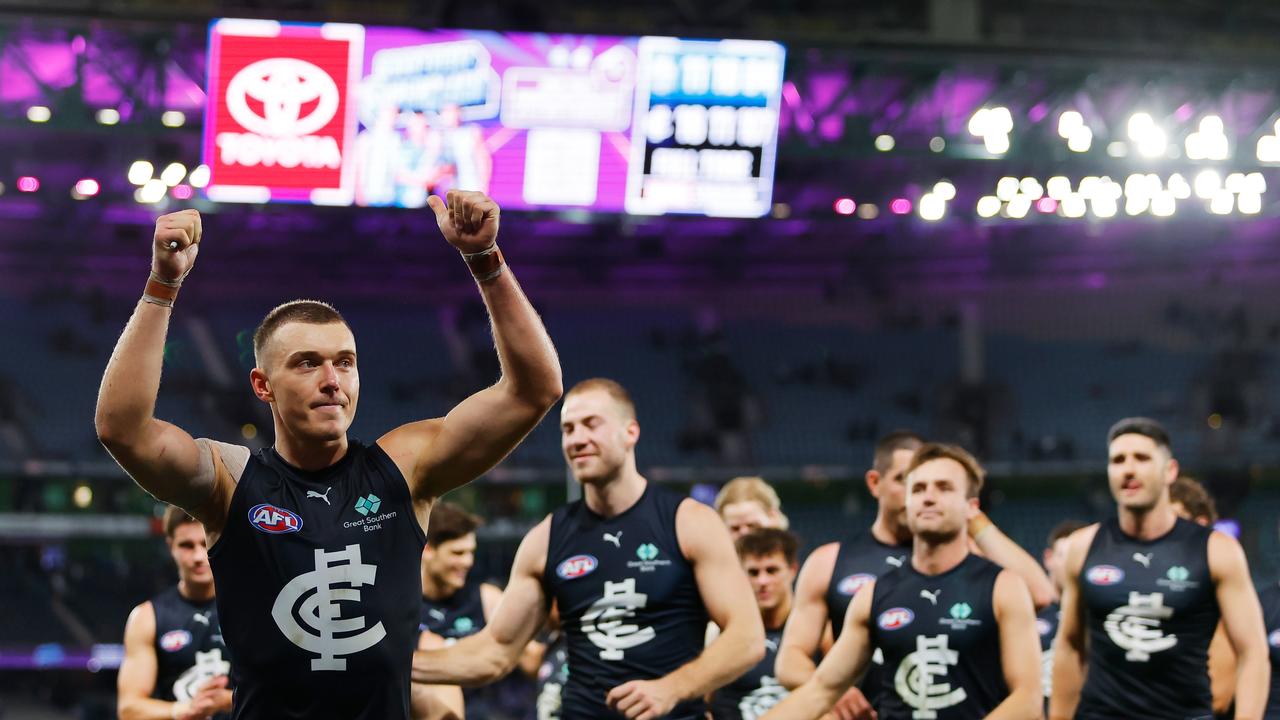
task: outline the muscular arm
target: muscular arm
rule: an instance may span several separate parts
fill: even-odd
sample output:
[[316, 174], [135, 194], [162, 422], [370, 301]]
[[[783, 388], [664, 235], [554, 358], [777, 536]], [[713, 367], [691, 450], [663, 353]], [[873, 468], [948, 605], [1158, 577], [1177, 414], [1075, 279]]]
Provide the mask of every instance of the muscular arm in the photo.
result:
[[828, 612], [825, 593], [831, 580], [839, 547], [838, 543], [829, 543], [815, 549], [805, 561], [797, 578], [794, 603], [786, 624], [776, 657], [775, 670], [778, 682], [788, 689], [796, 689], [811, 677], [817, 666], [813, 658], [818, 654], [828, 620]]
[[1208, 552], [1209, 567], [1216, 587], [1216, 594], [1222, 617], [1222, 625], [1237, 659], [1235, 690], [1235, 719], [1240, 720], [1256, 720], [1261, 719], [1266, 706], [1270, 679], [1270, 667], [1264, 620], [1259, 602], [1252, 585], [1244, 552], [1235, 540], [1220, 532], [1214, 532], [1210, 537]]
[[810, 678], [764, 716], [763, 720], [806, 720], [819, 717], [832, 708], [845, 690], [860, 679], [870, 662], [872, 653], [869, 622], [874, 582], [870, 582], [855, 595], [845, 619], [841, 635]]
[[154, 690], [158, 667], [155, 649], [155, 613], [151, 602], [145, 602], [133, 609], [126, 623], [124, 642], [125, 655], [119, 670], [117, 685], [117, 709], [119, 720], [172, 720], [173, 703], [149, 698]]
[[1053, 585], [1040, 563], [988, 519], [985, 514], [981, 514], [970, 523], [970, 528], [977, 531], [972, 534], [973, 541], [983, 556], [995, 563], [1021, 576], [1030, 591], [1035, 608], [1039, 610], [1047, 607], [1057, 600], [1057, 594]]
[[547, 600], [542, 584], [542, 576], [548, 550], [550, 521], [548, 517], [527, 534], [517, 552], [509, 582], [493, 615], [483, 630], [446, 648], [415, 652], [411, 677], [415, 683], [475, 686], [491, 683], [506, 675], [517, 663], [522, 652], [547, 619]]
[[1007, 570], [998, 575], [994, 591], [994, 611], [999, 628], [1002, 668], [1009, 694], [988, 716], [986, 720], [1037, 720], [1042, 717], [1043, 700], [1040, 673], [1040, 645], [1035, 623], [1035, 612], [1025, 582], [1018, 576]]
[[[431, 500], [483, 474], [510, 453], [558, 400], [562, 392], [562, 377], [558, 357], [541, 321], [509, 269], [495, 277], [478, 283], [490, 318], [502, 374], [495, 384], [468, 397], [444, 417], [407, 424], [383, 436], [378, 442], [407, 477], [416, 500], [428, 507]], [[430, 199], [443, 235], [462, 252], [477, 252], [497, 242], [498, 206], [479, 193], [449, 192], [449, 208], [434, 196]]]
[[1049, 720], [1068, 720], [1075, 715], [1084, 681], [1086, 653], [1087, 624], [1084, 604], [1080, 595], [1079, 578], [1090, 545], [1098, 529], [1098, 525], [1092, 525], [1076, 532], [1070, 538], [1062, 600], [1059, 630], [1054, 642], [1054, 651], [1052, 677], [1052, 693], [1049, 708]]
[[[532, 640], [524, 648], [518, 662], [518, 666], [522, 673], [531, 678], [536, 678], [542, 662], [545, 651], [545, 646], [537, 640]], [[495, 615], [497, 607], [501, 600], [503, 592], [498, 586], [488, 583], [482, 583], [480, 587], [481, 602], [486, 624]]]

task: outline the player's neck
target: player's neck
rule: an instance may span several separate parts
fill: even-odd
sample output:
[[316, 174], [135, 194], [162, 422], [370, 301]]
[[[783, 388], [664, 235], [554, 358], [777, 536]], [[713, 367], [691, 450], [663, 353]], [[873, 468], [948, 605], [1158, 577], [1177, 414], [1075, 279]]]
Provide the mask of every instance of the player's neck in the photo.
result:
[[1155, 507], [1142, 511], [1122, 507], [1118, 509], [1118, 517], [1120, 528], [1124, 534], [1139, 540], [1148, 541], [1158, 539], [1172, 530], [1177, 521], [1177, 516], [1168, 502], [1160, 502]]
[[606, 480], [585, 483], [583, 496], [587, 507], [596, 514], [606, 518], [615, 517], [632, 507], [642, 496], [647, 485], [645, 478], [638, 473], [629, 463], [615, 476]]
[[196, 583], [185, 580], [180, 580], [178, 584], [178, 591], [181, 597], [189, 602], [198, 603], [202, 603], [207, 602], [213, 599], [215, 595], [215, 587], [213, 583]]
[[922, 574], [932, 576], [944, 573], [958, 566], [969, 555], [968, 536], [962, 531], [955, 538], [939, 543], [930, 543], [917, 536], [913, 542], [912, 567]]
[[901, 540], [892, 522], [882, 514], [878, 514], [871, 528], [874, 539], [883, 544], [893, 546], [897, 546], [906, 544]]
[[792, 607], [793, 599], [790, 593], [786, 593], [777, 606], [767, 610], [763, 610], [761, 614], [763, 624], [767, 630], [775, 630], [780, 629], [785, 625]]
[[306, 471], [322, 470], [335, 464], [345, 456], [349, 446], [348, 440], [345, 434], [338, 440], [323, 443], [307, 442], [291, 434], [277, 422], [274, 448], [284, 461], [293, 466]]

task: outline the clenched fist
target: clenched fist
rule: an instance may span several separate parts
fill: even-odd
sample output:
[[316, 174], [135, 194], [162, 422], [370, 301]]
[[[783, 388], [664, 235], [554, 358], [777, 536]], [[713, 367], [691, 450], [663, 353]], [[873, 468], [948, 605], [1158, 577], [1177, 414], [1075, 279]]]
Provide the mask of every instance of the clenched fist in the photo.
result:
[[152, 271], [161, 279], [171, 282], [179, 282], [192, 269], [198, 253], [201, 236], [201, 219], [197, 210], [190, 209], [164, 215], [157, 219], [153, 243]]
[[496, 203], [482, 192], [449, 190], [444, 200], [435, 195], [428, 197], [428, 204], [435, 214], [438, 225], [446, 240], [463, 254], [472, 254], [486, 250], [495, 243], [498, 230], [500, 209]]

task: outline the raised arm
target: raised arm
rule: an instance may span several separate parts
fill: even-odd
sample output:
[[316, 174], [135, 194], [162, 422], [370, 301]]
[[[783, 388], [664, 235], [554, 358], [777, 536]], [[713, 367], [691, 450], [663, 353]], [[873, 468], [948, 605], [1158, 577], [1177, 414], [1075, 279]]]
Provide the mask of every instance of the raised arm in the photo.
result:
[[1080, 596], [1079, 579], [1088, 550], [1098, 529], [1098, 525], [1091, 525], [1070, 535], [1061, 603], [1058, 634], [1055, 638], [1052, 675], [1052, 692], [1049, 708], [1049, 720], [1071, 720], [1075, 715], [1084, 681], [1087, 630], [1086, 609]]
[[1208, 556], [1210, 572], [1216, 587], [1216, 594], [1221, 613], [1222, 625], [1237, 658], [1235, 690], [1235, 719], [1240, 720], [1260, 720], [1266, 708], [1271, 675], [1265, 626], [1260, 604], [1252, 585], [1244, 552], [1236, 540], [1220, 532], [1215, 532], [1209, 537]]
[[840, 636], [809, 679], [764, 716], [763, 720], [811, 720], [821, 716], [832, 708], [846, 690], [861, 678], [871, 661], [872, 651], [869, 623], [874, 585], [874, 580], [858, 591], [849, 607]]
[[120, 466], [145, 490], [162, 501], [182, 507], [202, 521], [220, 521], [215, 502], [205, 506], [215, 490], [217, 476], [212, 471], [209, 447], [202, 447], [184, 430], [156, 418], [154, 412], [160, 383], [165, 341], [179, 285], [192, 268], [200, 247], [201, 229], [200, 215], [192, 209], [159, 217], [153, 237], [151, 277], [113, 352], [101, 382], [95, 415], [96, 435]]
[[448, 647], [414, 652], [412, 678], [415, 683], [479, 686], [494, 682], [509, 673], [519, 660], [523, 651], [547, 619], [548, 603], [542, 583], [542, 576], [548, 550], [550, 521], [548, 517], [528, 533], [517, 551], [508, 585], [492, 617], [481, 632], [471, 635]]
[[503, 260], [496, 244], [499, 222], [499, 206], [480, 192], [448, 191], [448, 204], [433, 195], [429, 200], [444, 238], [463, 254], [475, 277], [489, 314], [502, 374], [495, 384], [465, 399], [443, 418], [410, 423], [388, 433], [378, 441], [408, 478], [416, 500], [427, 502], [481, 475], [507, 456], [535, 426], [562, 394], [562, 375], [554, 347], [540, 319]]
[[796, 689], [811, 677], [817, 666], [815, 661], [828, 620], [828, 612], [825, 593], [832, 576], [839, 547], [838, 543], [829, 543], [816, 548], [806, 559], [797, 578], [793, 608], [788, 618], [775, 660], [775, 671], [778, 682], [788, 689]]
[[1030, 591], [1035, 608], [1039, 610], [1049, 606], [1058, 599], [1054, 586], [1041, 564], [995, 525], [985, 514], [980, 512], [969, 524], [970, 535], [983, 556], [995, 563], [1021, 576]]
[[997, 578], [993, 594], [994, 611], [999, 628], [1001, 664], [1009, 695], [987, 716], [987, 720], [1038, 720], [1042, 717], [1043, 701], [1041, 678], [1040, 644], [1035, 622], [1036, 618], [1030, 595], [1022, 578], [1006, 569]]
[[692, 499], [686, 499], [677, 510], [676, 525], [681, 550], [692, 566], [700, 595], [712, 622], [721, 628], [721, 632], [696, 659], [655, 680], [637, 680], [624, 683], [610, 690], [606, 698], [610, 707], [630, 718], [657, 718], [665, 716], [679, 702], [706, 695], [739, 677], [764, 657], [764, 629], [752, 590], [735, 551], [727, 529], [714, 510]]

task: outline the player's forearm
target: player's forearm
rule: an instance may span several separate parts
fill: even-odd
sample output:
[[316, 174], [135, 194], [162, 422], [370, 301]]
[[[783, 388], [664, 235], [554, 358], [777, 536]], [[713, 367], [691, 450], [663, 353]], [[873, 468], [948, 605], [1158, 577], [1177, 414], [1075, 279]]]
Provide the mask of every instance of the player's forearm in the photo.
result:
[[814, 674], [816, 667], [811, 654], [806, 654], [803, 649], [797, 645], [789, 645], [784, 643], [779, 649], [775, 663], [775, 670], [776, 678], [781, 685], [789, 690], [793, 690], [801, 686]]
[[1235, 720], [1261, 720], [1265, 711], [1270, 683], [1271, 668], [1266, 647], [1258, 643], [1251, 643], [1238, 654], [1235, 693]]
[[177, 703], [147, 698], [121, 698], [118, 703], [117, 710], [119, 720], [173, 720]]
[[840, 697], [839, 689], [822, 685], [815, 679], [806, 683], [791, 693], [765, 715], [761, 720], [812, 720], [821, 716], [832, 708]]
[[541, 320], [510, 271], [505, 270], [495, 278], [478, 283], [490, 315], [493, 333], [502, 371], [501, 385], [507, 387], [514, 396], [544, 410], [550, 408], [560, 397], [563, 391], [561, 368], [554, 346]]
[[432, 685], [460, 685], [466, 687], [482, 686], [496, 681], [506, 675], [515, 664], [515, 656], [475, 643], [464, 641], [446, 648], [415, 651], [412, 663], [411, 678], [413, 682]]
[[1021, 577], [1028, 586], [1035, 606], [1039, 611], [1056, 601], [1057, 594], [1051, 581], [1040, 564], [1020, 546], [1005, 534], [983, 514], [970, 523], [971, 537], [987, 559], [1007, 569]]
[[986, 720], [1038, 720], [1043, 717], [1042, 710], [1043, 699], [1038, 682], [1035, 685], [1013, 691], [994, 709], [986, 716]]
[[705, 695], [731, 682], [746, 672], [762, 659], [765, 651], [763, 629], [758, 621], [754, 624], [730, 622], [718, 638], [695, 660], [679, 668], [664, 678], [674, 689], [677, 696], [683, 701]]
[[95, 415], [95, 427], [99, 438], [106, 444], [128, 445], [148, 426], [154, 416], [154, 409], [160, 383], [164, 346], [172, 309], [143, 301], [139, 301], [109, 360], [100, 388]]
[[1052, 693], [1049, 706], [1049, 720], [1069, 720], [1074, 717], [1078, 705], [1084, 677], [1083, 656], [1070, 642], [1061, 640], [1055, 642], [1052, 675]]

